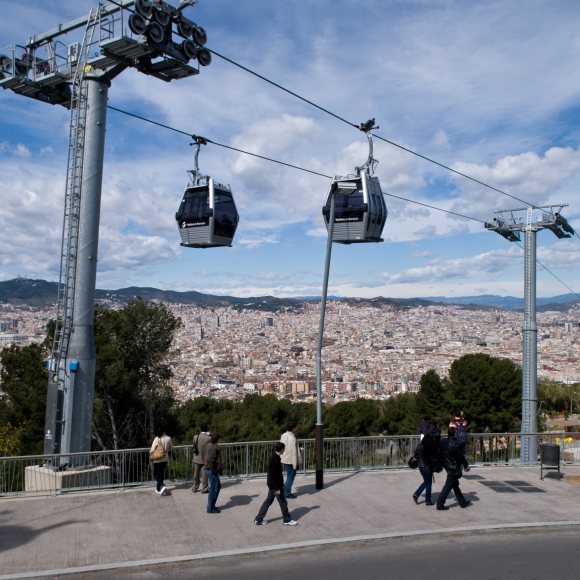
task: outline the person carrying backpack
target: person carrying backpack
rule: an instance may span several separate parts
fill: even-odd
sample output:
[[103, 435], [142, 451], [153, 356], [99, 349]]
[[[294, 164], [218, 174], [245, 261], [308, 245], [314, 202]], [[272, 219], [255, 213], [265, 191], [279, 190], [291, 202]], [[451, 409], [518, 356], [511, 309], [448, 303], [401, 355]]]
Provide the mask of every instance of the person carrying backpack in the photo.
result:
[[[457, 444], [458, 450], [465, 458], [467, 461], [467, 443], [468, 439], [467, 430], [468, 423], [462, 410], [455, 410], [454, 417], [449, 424], [449, 428], [454, 429], [456, 433], [455, 437]], [[469, 471], [469, 466], [467, 466], [464, 471]]]

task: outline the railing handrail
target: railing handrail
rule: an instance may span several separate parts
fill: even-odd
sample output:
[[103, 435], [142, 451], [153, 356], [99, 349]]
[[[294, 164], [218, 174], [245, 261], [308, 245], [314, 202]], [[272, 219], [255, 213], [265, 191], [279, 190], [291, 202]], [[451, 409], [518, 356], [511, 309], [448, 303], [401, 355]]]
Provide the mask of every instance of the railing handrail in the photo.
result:
[[[130, 448], [99, 450], [97, 449], [86, 452], [70, 452], [61, 454], [12, 456], [0, 456], [0, 461], [7, 460], [27, 460], [38, 459], [45, 463], [60, 457], [83, 457], [91, 455], [109, 455], [123, 453], [137, 453], [148, 452], [151, 447], [141, 447], [137, 448]], [[527, 433], [523, 434], [518, 432], [468, 433], [468, 438], [475, 439], [485, 437], [532, 436], [555, 438], [556, 437], [573, 437], [576, 433], [551, 431], [549, 432]], [[411, 439], [415, 439], [419, 440], [420, 434], [405, 434], [403, 435], [382, 435], [339, 437], [325, 437], [324, 441], [329, 442], [344, 441], [367, 440]], [[279, 439], [271, 440], [259, 440], [232, 442], [220, 442], [220, 448], [248, 445], [252, 446], [257, 445], [275, 444]], [[192, 446], [192, 444], [180, 444], [174, 446], [174, 450], [181, 450]], [[297, 438], [298, 441], [306, 443], [314, 443], [315, 438]], [[577, 433], [579, 439], [580, 433]]]

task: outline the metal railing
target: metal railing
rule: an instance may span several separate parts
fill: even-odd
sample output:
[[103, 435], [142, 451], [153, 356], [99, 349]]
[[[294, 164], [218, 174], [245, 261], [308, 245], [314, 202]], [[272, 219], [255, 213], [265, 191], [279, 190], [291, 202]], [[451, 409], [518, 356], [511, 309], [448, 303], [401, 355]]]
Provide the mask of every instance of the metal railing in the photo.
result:
[[[148, 448], [71, 454], [10, 457], [0, 457], [0, 496], [29, 495], [53, 495], [65, 492], [135, 487], [149, 483], [153, 480]], [[420, 440], [418, 435], [324, 439], [324, 471], [330, 472], [399, 469], [407, 467], [407, 461]], [[275, 441], [220, 443], [225, 477], [236, 478], [264, 477]], [[470, 434], [467, 448], [469, 463], [479, 466], [519, 465], [522, 435], [511, 433], [491, 434]], [[174, 448], [170, 455], [166, 480], [185, 485], [192, 479], [192, 445], [182, 445]], [[539, 449], [546, 442], [560, 445], [563, 462], [580, 463], [580, 433], [537, 433]], [[315, 472], [315, 439], [303, 439], [298, 444], [304, 449], [299, 472], [305, 474]]]

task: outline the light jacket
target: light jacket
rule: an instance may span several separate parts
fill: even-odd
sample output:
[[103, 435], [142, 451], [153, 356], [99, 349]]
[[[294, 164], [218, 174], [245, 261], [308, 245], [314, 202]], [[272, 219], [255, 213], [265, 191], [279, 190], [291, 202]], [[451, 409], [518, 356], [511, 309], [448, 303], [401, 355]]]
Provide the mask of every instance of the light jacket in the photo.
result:
[[295, 435], [291, 431], [287, 431], [282, 434], [280, 441], [285, 444], [285, 449], [281, 457], [281, 463], [286, 464], [291, 464], [297, 470], [301, 461], [301, 455]]
[[[173, 448], [172, 440], [169, 436], [163, 435], [160, 439], [163, 446], [165, 450], [165, 454], [163, 458], [159, 460], [152, 462], [155, 463], [168, 462], [169, 458], [168, 454]], [[151, 452], [153, 451], [158, 441], [158, 437], [155, 437], [152, 444], [150, 451]]]

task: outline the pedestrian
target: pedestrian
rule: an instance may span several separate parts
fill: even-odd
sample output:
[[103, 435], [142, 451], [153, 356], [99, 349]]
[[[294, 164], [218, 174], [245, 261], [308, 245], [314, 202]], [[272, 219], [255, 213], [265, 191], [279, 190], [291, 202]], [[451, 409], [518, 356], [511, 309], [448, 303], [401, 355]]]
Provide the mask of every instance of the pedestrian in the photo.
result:
[[430, 506], [435, 504], [432, 501], [432, 487], [433, 477], [438, 468], [438, 462], [439, 452], [437, 442], [431, 434], [427, 433], [423, 437], [416, 449], [414, 455], [418, 461], [418, 465], [423, 481], [412, 496], [416, 505], [421, 495], [425, 490], [425, 505]]
[[438, 433], [437, 428], [434, 423], [430, 417], [423, 417], [421, 421], [420, 430], [420, 439], [423, 439], [424, 435], [429, 434], [435, 438], [437, 437]]
[[296, 424], [292, 421], [288, 421], [286, 432], [282, 434], [280, 441], [285, 447], [283, 454], [281, 456], [281, 462], [284, 466], [286, 473], [286, 481], [284, 485], [284, 494], [286, 498], [296, 499], [296, 495], [292, 493], [292, 486], [299, 466], [301, 461], [301, 453], [302, 449], [298, 446], [294, 431]]
[[[467, 440], [468, 442], [467, 429], [468, 423], [462, 410], [456, 410], [453, 419], [449, 422], [449, 427], [456, 429], [456, 439], [458, 443], [460, 448], [460, 452], [464, 455], [467, 461]], [[468, 465], [464, 471], [469, 471], [469, 467]]]
[[[153, 475], [156, 482], [156, 486], [155, 493], [159, 495], [164, 495], [166, 491], [166, 487], [164, 484], [165, 473], [169, 458], [168, 455], [173, 448], [172, 439], [166, 435], [163, 428], [158, 426], [155, 432], [155, 436], [150, 451], [150, 457], [152, 457], [153, 471]], [[157, 460], [155, 453], [163, 453]], [[158, 444], [162, 449], [162, 451], [157, 451]]]
[[205, 461], [206, 448], [211, 439], [211, 436], [205, 423], [202, 423], [200, 427], [200, 433], [194, 436], [193, 441], [193, 481], [192, 492], [198, 492], [201, 482], [201, 493], [208, 493], [208, 479], [204, 469]]
[[223, 471], [223, 466], [219, 446], [220, 434], [212, 434], [209, 442], [206, 446], [206, 455], [204, 468], [204, 472], [209, 482], [209, 486], [207, 508], [207, 513], [220, 513], [220, 509], [215, 506], [221, 489], [221, 483], [220, 476]]
[[456, 437], [456, 431], [452, 426], [448, 430], [448, 437], [441, 440], [440, 445], [440, 455], [443, 467], [446, 472], [446, 481], [437, 499], [437, 510], [448, 510], [449, 506], [445, 506], [445, 502], [452, 489], [461, 508], [468, 507], [472, 503], [464, 497], [459, 486], [459, 480], [462, 476], [462, 471], [464, 467], [468, 467], [468, 463], [461, 451], [460, 445]]
[[268, 494], [266, 499], [263, 503], [254, 521], [255, 525], [264, 525], [267, 523], [264, 519], [270, 506], [276, 497], [280, 506], [283, 518], [283, 525], [292, 526], [296, 526], [297, 522], [293, 520], [289, 512], [284, 490], [284, 484], [281, 458], [285, 450], [285, 445], [281, 442], [276, 442], [274, 451], [270, 459], [267, 474], [267, 478]]

